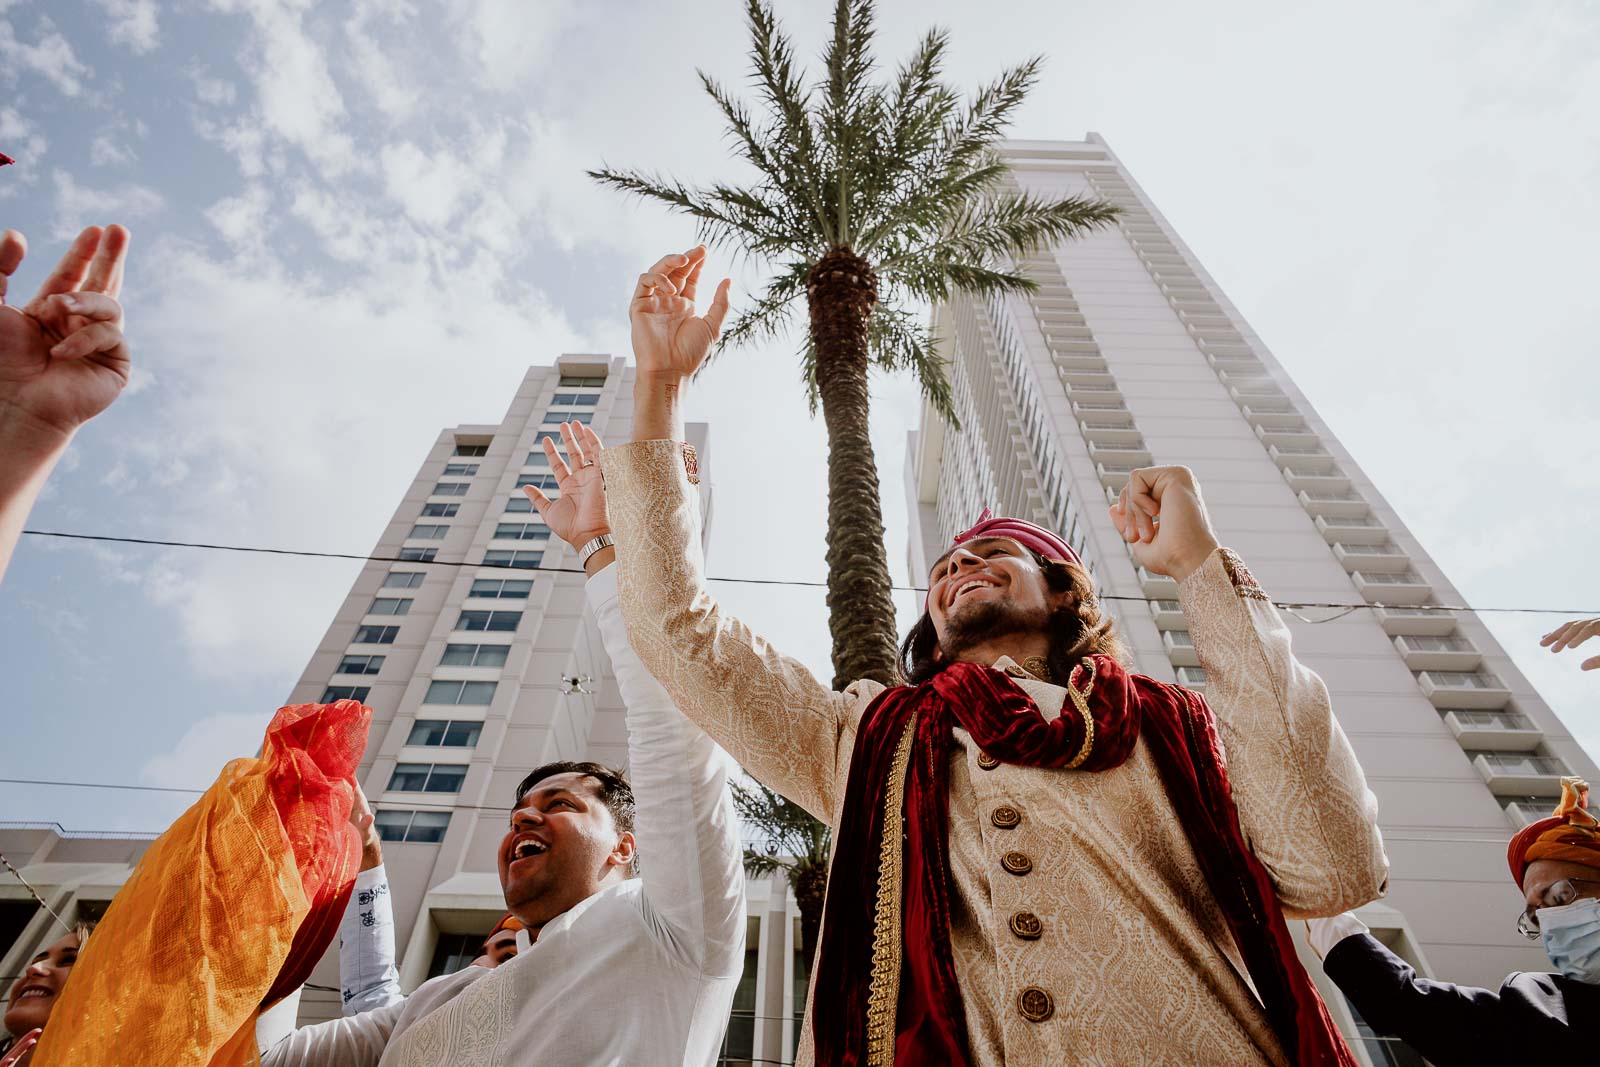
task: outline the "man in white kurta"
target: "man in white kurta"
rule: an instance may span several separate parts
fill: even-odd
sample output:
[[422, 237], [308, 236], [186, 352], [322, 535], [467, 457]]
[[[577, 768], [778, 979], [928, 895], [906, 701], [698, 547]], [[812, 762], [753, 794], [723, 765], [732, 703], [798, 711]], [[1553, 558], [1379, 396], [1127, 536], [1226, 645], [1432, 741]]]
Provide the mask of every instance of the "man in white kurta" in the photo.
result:
[[626, 704], [641, 873], [590, 896], [544, 925], [535, 942], [521, 931], [518, 955], [494, 970], [474, 966], [428, 981], [399, 1004], [298, 1030], [262, 1055], [266, 1067], [433, 1067], [502, 1064], [626, 1065], [630, 1067], [687, 1067], [715, 1062], [743, 962], [745, 915], [742, 849], [727, 780], [730, 763], [720, 749], [682, 716], [628, 647], [617, 601], [616, 571], [607, 554], [594, 560], [586, 589]]

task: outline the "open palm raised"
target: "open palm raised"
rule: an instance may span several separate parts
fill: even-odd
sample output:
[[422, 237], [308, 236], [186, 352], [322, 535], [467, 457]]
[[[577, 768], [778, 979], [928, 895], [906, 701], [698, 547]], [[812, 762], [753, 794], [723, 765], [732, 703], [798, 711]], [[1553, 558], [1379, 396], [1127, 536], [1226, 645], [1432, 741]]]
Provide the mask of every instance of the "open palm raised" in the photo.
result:
[[667, 255], [639, 277], [629, 305], [632, 344], [640, 375], [682, 380], [690, 376], [701, 366], [717, 339], [729, 309], [730, 279], [722, 279], [704, 316], [695, 315], [696, 290], [707, 252], [703, 244], [684, 254]]
[[551, 531], [574, 548], [580, 548], [593, 538], [610, 532], [607, 516], [604, 485], [598, 461], [602, 448], [598, 435], [585, 424], [563, 423], [560, 429], [570, 464], [559, 455], [552, 439], [544, 438], [543, 449], [556, 478], [560, 496], [550, 498], [536, 486], [525, 486], [524, 490]]

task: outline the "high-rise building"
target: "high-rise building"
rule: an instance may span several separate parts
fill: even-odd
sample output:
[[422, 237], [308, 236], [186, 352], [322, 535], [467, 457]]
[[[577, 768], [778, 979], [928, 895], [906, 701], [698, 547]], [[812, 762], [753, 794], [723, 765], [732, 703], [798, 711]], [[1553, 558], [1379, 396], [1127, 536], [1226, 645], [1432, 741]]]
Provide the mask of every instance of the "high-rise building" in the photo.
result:
[[[1473, 612], [1434, 610], [1464, 601], [1103, 139], [1091, 133], [1083, 142], [1009, 142], [1004, 153], [1018, 187], [1037, 194], [1101, 196], [1123, 207], [1118, 226], [1034, 253], [1019, 265], [1039, 287], [1033, 295], [954, 300], [934, 311], [953, 382], [959, 432], [927, 410], [910, 438], [906, 474], [912, 529], [908, 563], [915, 583], [982, 505], [1062, 531], [1087, 562], [1102, 593], [1135, 599], [1107, 601], [1142, 673], [1204, 690], [1205, 680], [1171, 581], [1138, 568], [1106, 513], [1132, 469], [1179, 462], [1195, 470], [1221, 540], [1238, 551], [1275, 600], [1364, 605], [1356, 611], [1309, 610], [1290, 620], [1298, 656], [1321, 675], [1377, 797], [1392, 873], [1389, 895], [1360, 913], [1379, 936], [1433, 977], [1494, 987], [1511, 971], [1549, 969], [1542, 950], [1513, 929], [1522, 902], [1508, 875], [1504, 849], [1511, 832], [1554, 808], [1561, 774], [1596, 775], [1594, 764]], [[1360, 1025], [1338, 998], [1329, 997], [1352, 1036]], [[1365, 1053], [1381, 1064], [1394, 1046], [1371, 1041]]]

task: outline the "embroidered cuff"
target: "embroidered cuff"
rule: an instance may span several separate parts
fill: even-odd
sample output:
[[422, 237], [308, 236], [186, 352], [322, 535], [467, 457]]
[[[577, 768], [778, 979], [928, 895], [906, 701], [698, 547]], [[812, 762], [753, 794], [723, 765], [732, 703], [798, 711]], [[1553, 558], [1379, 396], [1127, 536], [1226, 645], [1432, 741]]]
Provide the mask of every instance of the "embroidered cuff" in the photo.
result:
[[1235, 590], [1240, 597], [1265, 601], [1270, 599], [1267, 593], [1257, 581], [1239, 556], [1231, 549], [1224, 547], [1218, 549], [1221, 562]]

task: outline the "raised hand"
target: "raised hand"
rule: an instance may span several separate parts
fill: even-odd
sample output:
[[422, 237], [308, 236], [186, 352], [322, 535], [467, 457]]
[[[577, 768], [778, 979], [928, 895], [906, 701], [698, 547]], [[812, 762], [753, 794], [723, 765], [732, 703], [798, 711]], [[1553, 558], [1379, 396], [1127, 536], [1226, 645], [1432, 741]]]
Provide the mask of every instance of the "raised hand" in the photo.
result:
[[17, 1038], [5, 1055], [0, 1058], [0, 1067], [20, 1067], [32, 1058], [31, 1054], [42, 1035], [42, 1028], [36, 1027]]
[[27, 246], [22, 234], [9, 230], [0, 235], [0, 419], [22, 423], [29, 432], [70, 437], [76, 428], [108, 407], [127, 384], [131, 367], [127, 345], [122, 335], [122, 310], [118, 300], [130, 237], [127, 230], [116, 225], [84, 229], [31, 301], [19, 307], [3, 304], [9, 279], [23, 261]]
[[353, 803], [350, 821], [355, 827], [362, 840], [362, 859], [360, 871], [372, 870], [383, 863], [381, 844], [381, 838], [375, 826], [375, 817], [360, 785], [356, 783], [354, 789]]
[[[1551, 653], [1559, 653], [1565, 649], [1574, 647], [1600, 634], [1600, 617], [1581, 620], [1571, 620], [1541, 638], [1540, 646], [1550, 648]], [[1586, 671], [1600, 669], [1600, 654], [1581, 661], [1580, 669]]]
[[1117, 501], [1108, 511], [1117, 531], [1129, 542], [1136, 562], [1153, 572], [1181, 581], [1199, 568], [1218, 545], [1192, 472], [1182, 465], [1135, 469]]
[[632, 343], [640, 376], [677, 381], [689, 378], [703, 363], [718, 336], [729, 309], [730, 279], [722, 279], [704, 316], [695, 316], [696, 290], [706, 255], [706, 247], [698, 246], [684, 254], [667, 255], [639, 277], [629, 305]]
[[536, 486], [525, 486], [524, 491], [554, 534], [576, 549], [596, 537], [610, 532], [606, 511], [605, 490], [598, 461], [603, 447], [597, 434], [588, 426], [580, 423], [563, 423], [560, 430], [570, 464], [562, 459], [550, 437], [542, 441], [545, 454], [556, 477], [560, 496], [552, 500]]

